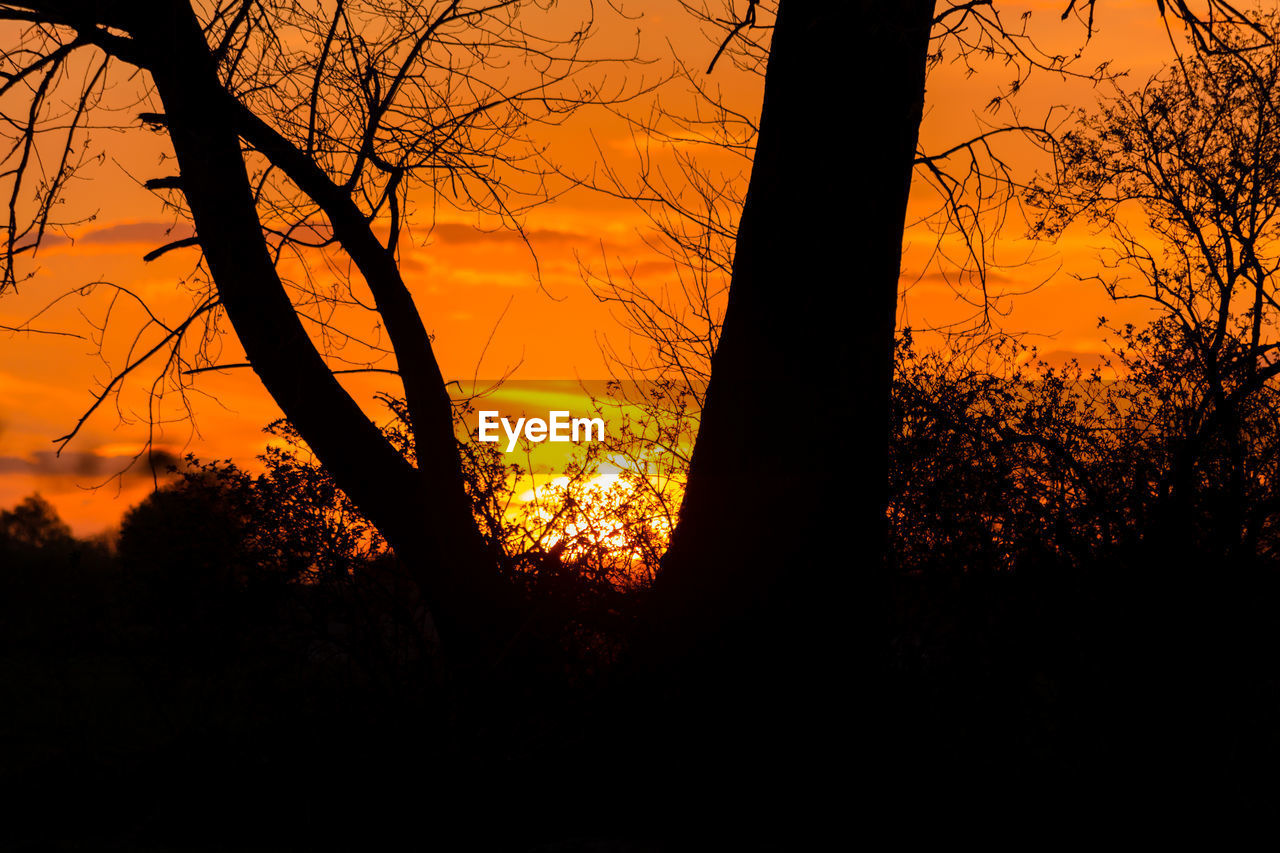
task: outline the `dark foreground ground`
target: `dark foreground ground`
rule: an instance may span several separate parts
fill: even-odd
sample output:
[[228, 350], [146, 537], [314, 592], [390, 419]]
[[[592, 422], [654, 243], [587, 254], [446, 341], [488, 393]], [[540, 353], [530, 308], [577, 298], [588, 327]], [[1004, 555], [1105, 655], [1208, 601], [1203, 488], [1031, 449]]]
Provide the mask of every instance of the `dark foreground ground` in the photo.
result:
[[1030, 818], [1067, 831], [1096, 820], [1193, 810], [1259, 816], [1272, 808], [1280, 736], [1276, 585], [1272, 570], [1180, 573], [1171, 558], [1064, 574], [1049, 566], [989, 575], [906, 576], [898, 587], [892, 658], [885, 670], [869, 676], [854, 666], [826, 673], [828, 709], [770, 694], [767, 684], [724, 705], [702, 699], [652, 702], [607, 674], [603, 656], [575, 654], [462, 700], [434, 690], [393, 619], [374, 603], [355, 611], [333, 589], [205, 583], [158, 587], [101, 551], [85, 548], [8, 560], [0, 617], [0, 738], [4, 849], [203, 851], [357, 849], [534, 850], [820, 849], [804, 840], [815, 826], [856, 837], [874, 824], [893, 823], [906, 837], [990, 819], [1007, 828]]

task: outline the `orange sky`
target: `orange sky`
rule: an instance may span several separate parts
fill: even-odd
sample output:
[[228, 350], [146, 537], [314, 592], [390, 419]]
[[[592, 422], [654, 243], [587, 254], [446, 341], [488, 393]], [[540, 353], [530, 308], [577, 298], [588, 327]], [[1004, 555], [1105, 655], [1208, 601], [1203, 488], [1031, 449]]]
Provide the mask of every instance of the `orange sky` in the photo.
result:
[[[607, 373], [599, 345], [602, 335], [622, 345], [626, 337], [609, 312], [589, 294], [579, 275], [579, 261], [627, 266], [649, 287], [671, 279], [670, 264], [647, 248], [639, 232], [644, 218], [628, 203], [576, 190], [529, 215], [526, 225], [542, 273], [539, 287], [529, 250], [513, 234], [479, 232], [465, 214], [442, 213], [433, 234], [405, 250], [402, 268], [426, 319], [447, 378], [495, 377], [516, 367], [516, 379], [601, 378]], [[147, 439], [145, 386], [130, 385], [116, 406], [100, 409], [59, 460], [52, 457], [53, 439], [67, 432], [92, 400], [92, 389], [111, 375], [91, 340], [0, 332], [0, 507], [39, 489], [81, 535], [105, 529], [151, 488], [150, 472], [135, 471], [93, 490], [121, 470]], [[39, 273], [16, 294], [0, 298], [0, 325], [18, 325], [59, 293], [99, 279], [125, 284], [165, 311], [180, 312], [192, 297], [174, 283], [190, 274], [194, 256], [180, 251], [143, 265], [141, 255], [166, 241], [173, 219], [138, 181], [164, 173], [162, 136], [137, 131], [94, 137], [111, 155], [74, 192], [73, 203], [96, 219], [73, 230], [75, 243], [49, 244], [38, 256]], [[1075, 284], [1065, 272], [1090, 270], [1090, 236], [1073, 232], [1058, 247], [1036, 247], [1043, 262], [992, 276], [1018, 290], [1063, 268], [1045, 287], [1015, 300], [1005, 327], [1048, 335], [1041, 349], [1061, 355], [1102, 351], [1096, 320], [1100, 313], [1119, 316], [1096, 285]], [[157, 426], [156, 446], [250, 465], [266, 441], [261, 429], [279, 413], [247, 369], [201, 375], [191, 399], [196, 418]], [[1082, 61], [1090, 65], [1111, 57], [1143, 80], [1170, 52], [1151, 0], [1100, 0], [1096, 36]], [[946, 64], [930, 80], [923, 144], [935, 151], [971, 134], [997, 86], [1008, 83], [1009, 71], [995, 67], [970, 79]], [[583, 175], [597, 163], [597, 144], [621, 174], [635, 168], [634, 132], [617, 118], [593, 112], [553, 131], [554, 155], [570, 170]], [[645, 75], [670, 64], [672, 53], [702, 67], [714, 49], [672, 0], [646, 4], [644, 20], [607, 32], [606, 39], [624, 39], [641, 26], [643, 54], [660, 59]], [[924, 268], [923, 257], [935, 238], [921, 225], [908, 231], [904, 265], [904, 321], [918, 327], [956, 318], [956, 299], [935, 268]], [[63, 303], [32, 325], [86, 335], [106, 308], [107, 291]], [[1061, 0], [1025, 4], [997, 4], [1010, 22], [1030, 7], [1036, 31], [1046, 45], [1076, 44], [1081, 28], [1058, 22]], [[1095, 97], [1087, 85], [1040, 78], [1019, 100], [1026, 118], [1052, 104], [1085, 105]], [[721, 65], [713, 77], [744, 110], [759, 111], [758, 82]], [[857, 123], [857, 87], [831, 83], [846, 100], [830, 132], [848, 132], [835, 123], [846, 116]], [[361, 399], [389, 386], [388, 377], [362, 377], [346, 382]], [[131, 317], [125, 312], [105, 348], [118, 356]], [[1025, 256], [1032, 247], [1011, 239], [1004, 247], [1010, 258]], [[224, 362], [240, 361], [232, 335], [222, 341]], [[926, 192], [916, 192], [911, 209], [918, 216], [930, 202]]]

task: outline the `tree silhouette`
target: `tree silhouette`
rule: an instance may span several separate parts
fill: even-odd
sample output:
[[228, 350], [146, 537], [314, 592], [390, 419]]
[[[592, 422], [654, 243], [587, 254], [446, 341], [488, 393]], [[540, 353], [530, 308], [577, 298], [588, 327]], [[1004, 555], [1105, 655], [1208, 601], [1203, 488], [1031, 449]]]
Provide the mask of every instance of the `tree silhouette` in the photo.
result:
[[[0, 19], [17, 28], [17, 47], [5, 52], [3, 95], [24, 104], [6, 108], [10, 146], [5, 159], [11, 200], [4, 263], [6, 288], [20, 284], [19, 261], [62, 225], [57, 207], [87, 156], [82, 141], [106, 93], [131, 68], [145, 72], [140, 97], [159, 108], [140, 115], [142, 122], [168, 135], [178, 171], [146, 182], [194, 226], [195, 235], [161, 247], [147, 257], [197, 245], [210, 284], [179, 324], [152, 318], [160, 342], [134, 355], [95, 399], [87, 417], [149, 360], [161, 364], [160, 377], [183, 390], [193, 374], [216, 367], [200, 350], [222, 314], [231, 321], [253, 370], [310, 448], [415, 573], [445, 635], [456, 635], [457, 652], [484, 658], [511, 632], [512, 605], [472, 519], [454, 440], [452, 409], [428, 333], [397, 264], [410, 193], [431, 194], [513, 224], [525, 205], [546, 197], [538, 151], [523, 136], [531, 122], [558, 121], [583, 102], [607, 101], [598, 79], [577, 81], [592, 64], [579, 57], [591, 25], [558, 27], [561, 38], [534, 33], [537, 3], [266, 3], [240, 2], [161, 4], [41, 2], [3, 4]], [[392, 446], [342, 386], [311, 335], [329, 336], [327, 301], [371, 308], [386, 336], [417, 448], [412, 465]], [[281, 269], [285, 260], [342, 253], [354, 269], [336, 294], [321, 294], [310, 280], [292, 281]], [[49, 141], [64, 147], [61, 160], [32, 156]], [[74, 75], [83, 61], [93, 70], [82, 79]], [[120, 298], [137, 299], [127, 288], [118, 288]], [[76, 436], [84, 418], [60, 443]]]
[[26, 498], [14, 508], [0, 511], [0, 541], [9, 546], [15, 545], [33, 549], [53, 548], [70, 543], [73, 538], [69, 526], [62, 520], [49, 502], [37, 493]]
[[[1217, 551], [1230, 555], [1258, 536], [1258, 520], [1246, 518], [1246, 493], [1257, 480], [1258, 443], [1251, 440], [1259, 406], [1279, 368], [1275, 361], [1276, 272], [1280, 267], [1280, 184], [1276, 179], [1280, 155], [1276, 89], [1280, 66], [1275, 45], [1275, 14], [1259, 21], [1259, 29], [1224, 37], [1225, 51], [1192, 55], [1133, 92], [1118, 92], [1095, 114], [1082, 114], [1078, 129], [1063, 137], [1063, 179], [1050, 190], [1042, 186], [1032, 199], [1043, 209], [1038, 227], [1056, 235], [1071, 221], [1084, 220], [1109, 239], [1103, 273], [1096, 276], [1113, 299], [1147, 301], [1159, 312], [1160, 321], [1149, 330], [1148, 341], [1168, 341], [1160, 366], [1135, 364], [1138, 382], [1155, 372], [1182, 376], [1177, 418], [1166, 429], [1176, 445], [1167, 481], [1157, 486], [1166, 496], [1167, 536], [1172, 544], [1193, 531], [1192, 501], [1199, 490], [1197, 468], [1209, 465], [1226, 488], [1216, 514]], [[1151, 411], [1152, 419], [1162, 417], [1163, 405]]]
[[[763, 104], [747, 193], [737, 231], [727, 308], [714, 357], [680, 517], [654, 588], [651, 631], [640, 644], [702, 716], [704, 726], [724, 726], [723, 751], [710, 758], [748, 774], [733, 746], [774, 725], [808, 735], [755, 759], [781, 767], [778, 775], [804, 775], [801, 753], [850, 755], [888, 778], [910, 773], [900, 750], [910, 728], [899, 729], [889, 673], [892, 581], [885, 558], [894, 341], [905, 218], [914, 172], [926, 172], [943, 198], [943, 216], [967, 237], [970, 264], [981, 274], [986, 258], [973, 211], [1008, 198], [1011, 177], [999, 158], [987, 158], [989, 134], [934, 156], [918, 147], [928, 70], [949, 50], [963, 56], [1004, 55], [1019, 71], [1015, 92], [1033, 70], [1070, 74], [1066, 58], [1038, 54], [1019, 28], [1006, 26], [995, 3], [876, 2], [825, 5], [780, 2], [769, 51]], [[1172, 14], [1186, 23], [1199, 50], [1233, 52], [1225, 32], [1257, 26], [1227, 3], [1158, 3], [1151, 14]], [[797, 459], [794, 442], [782, 438], [777, 400], [784, 396], [809, 410], [810, 429], [839, 442], [840, 464], [810, 464]], [[841, 111], [820, 81], [870, 81], [846, 109], [866, 118], [867, 130], [840, 136], [839, 157], [819, 159], [829, 116]], [[1048, 128], [1015, 122], [997, 129], [1046, 139]], [[1091, 32], [1093, 4], [1063, 3], [1064, 14], [1079, 12]], [[850, 22], [857, 22], [857, 49], [849, 49]], [[961, 160], [953, 173], [945, 155], [958, 152]], [[862, 712], [873, 719], [849, 725]]]

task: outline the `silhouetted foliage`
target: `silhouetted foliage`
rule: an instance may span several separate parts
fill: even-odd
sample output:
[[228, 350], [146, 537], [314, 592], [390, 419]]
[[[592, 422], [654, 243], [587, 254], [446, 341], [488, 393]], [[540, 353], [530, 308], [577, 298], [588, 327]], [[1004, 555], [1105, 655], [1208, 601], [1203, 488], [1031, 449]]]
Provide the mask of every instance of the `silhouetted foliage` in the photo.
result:
[[37, 493], [25, 499], [13, 509], [0, 511], [0, 543], [6, 548], [50, 549], [69, 545], [72, 541], [71, 530], [58, 516], [51, 504]]
[[[100, 281], [72, 289], [54, 301], [110, 294], [90, 336], [99, 346], [125, 315], [120, 303], [140, 308], [141, 323], [125, 356], [101, 351], [110, 372], [81, 418], [58, 440], [63, 447], [77, 436], [90, 417], [149, 369], [147, 419], [160, 422], [165, 392], [181, 398], [205, 371], [250, 367], [336, 482], [399, 554], [463, 671], [486, 673], [520, 629], [522, 616], [472, 520], [454, 437], [450, 403], [431, 337], [399, 266], [415, 228], [429, 234], [435, 210], [454, 207], [489, 225], [521, 232], [524, 213], [559, 193], [545, 145], [532, 137], [531, 128], [562, 123], [582, 105], [619, 103], [646, 89], [646, 83], [611, 83], [604, 67], [629, 55], [609, 57], [586, 47], [598, 23], [592, 2], [571, 11], [542, 2], [231, 2], [160, 4], [0, 3], [0, 21], [11, 41], [0, 52], [7, 220], [7, 238], [0, 247], [0, 293], [12, 290], [32, 274], [25, 261], [45, 242], [81, 224], [60, 216], [84, 169], [97, 160], [95, 122], [117, 99], [142, 106], [135, 123], [165, 136], [172, 174], [148, 176], [145, 183], [193, 233], [153, 249], [145, 258], [198, 249], [196, 271], [183, 281], [192, 294], [189, 310], [169, 317], [126, 283]], [[372, 423], [337, 377], [350, 371], [394, 374], [417, 448], [412, 466]], [[226, 321], [233, 326], [245, 360], [221, 364], [216, 346]], [[31, 154], [58, 145], [62, 156]]]

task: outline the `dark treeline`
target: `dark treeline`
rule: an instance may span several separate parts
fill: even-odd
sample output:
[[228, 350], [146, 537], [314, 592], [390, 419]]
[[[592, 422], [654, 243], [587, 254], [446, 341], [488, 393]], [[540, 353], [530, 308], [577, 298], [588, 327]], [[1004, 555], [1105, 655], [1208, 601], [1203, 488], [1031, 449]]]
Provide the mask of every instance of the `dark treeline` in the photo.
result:
[[[76, 540], [47, 503], [35, 496], [0, 516], [4, 729], [11, 733], [2, 783], [58, 818], [57, 836], [142, 849], [174, 835], [276, 849], [346, 844], [412, 828], [432, 801], [433, 839], [456, 838], [459, 850], [608, 831], [618, 814], [643, 814], [666, 783], [612, 748], [594, 756], [593, 732], [637, 726], [617, 686], [633, 614], [648, 587], [621, 583], [592, 550], [572, 558], [553, 544], [512, 554], [490, 510], [501, 459], [463, 453], [476, 506], [527, 612], [526, 641], [460, 713], [435, 691], [425, 612], [385, 544], [282, 423], [261, 474], [195, 460], [125, 517], [114, 543]], [[890, 550], [896, 583], [892, 670], [902, 767], [914, 805], [962, 806], [1023, 778], [1040, 781], [1019, 793], [1034, 802], [1080, 786], [1097, 794], [1127, 786], [1127, 803], [1192, 770], [1217, 780], [1225, 801], [1248, 807], [1264, 795], [1243, 781], [1275, 758], [1277, 681], [1275, 465], [1280, 442], [1274, 389], [1264, 384], [1241, 410], [1235, 437], [1203, 429], [1202, 383], [1167, 323], [1119, 330], [1110, 373], [1047, 365], [1015, 341], [1001, 341], [968, 358], [916, 351], [909, 334], [900, 341], [895, 387]], [[479, 826], [476, 803], [498, 790], [519, 790], [502, 821]], [[69, 817], [55, 805], [70, 796], [87, 805]], [[840, 464], [815, 452], [811, 464]]]
[[1267, 802], [1262, 770], [1275, 759], [1276, 656], [1280, 649], [1277, 619], [1276, 452], [1280, 446], [1275, 389], [1264, 385], [1239, 408], [1232, 434], [1204, 401], [1208, 386], [1177, 326], [1160, 320], [1143, 329], [1120, 327], [1113, 357], [1101, 368], [1051, 367], [1026, 348], [1005, 340], [995, 369], [973, 369], [952, 358], [899, 351], [892, 453], [891, 554], [897, 577], [894, 665], [903, 688], [902, 717], [915, 745], [924, 785], [953, 785], [935, 793], [968, 804], [986, 797], [965, 786], [1001, 778], [992, 791], [1019, 778], [1031, 786], [1018, 793], [1046, 810], [1086, 800], [1123, 814], [1142, 804], [1186, 802], [1251, 811]]

